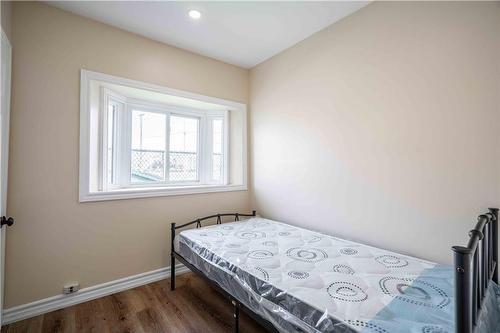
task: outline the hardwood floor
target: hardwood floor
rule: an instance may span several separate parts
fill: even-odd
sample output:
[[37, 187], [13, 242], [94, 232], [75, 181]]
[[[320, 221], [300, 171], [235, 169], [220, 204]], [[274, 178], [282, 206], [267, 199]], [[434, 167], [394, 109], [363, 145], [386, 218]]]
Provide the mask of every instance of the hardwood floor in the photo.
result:
[[[101, 298], [4, 326], [1, 330], [2, 333], [27, 332], [31, 333], [46, 332], [92, 332], [119, 333], [182, 332], [212, 332], [216, 333], [227, 332], [232, 332], [233, 314], [232, 305], [207, 283], [193, 273], [187, 273], [177, 277], [176, 282], [177, 286], [175, 291], [170, 291], [170, 279], [164, 280]], [[240, 333], [266, 332], [254, 321], [240, 311]]]

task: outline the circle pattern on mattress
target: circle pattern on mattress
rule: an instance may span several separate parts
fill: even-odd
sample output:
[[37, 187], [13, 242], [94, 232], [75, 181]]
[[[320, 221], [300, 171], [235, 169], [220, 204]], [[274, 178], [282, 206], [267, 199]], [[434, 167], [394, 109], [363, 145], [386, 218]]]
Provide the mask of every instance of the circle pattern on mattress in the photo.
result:
[[218, 238], [223, 237], [223, 233], [219, 231], [211, 231], [207, 232], [204, 232], [200, 233], [200, 236], [205, 237], [211, 237]]
[[235, 232], [235, 236], [241, 239], [251, 240], [256, 239], [265, 238], [266, 236], [267, 235], [263, 232], [255, 231], [241, 231], [236, 233]]
[[354, 255], [358, 254], [358, 250], [351, 248], [342, 248], [340, 251], [341, 254], [348, 255]]
[[343, 264], [337, 264], [333, 266], [333, 271], [337, 273], [345, 274], [349, 274], [351, 275], [355, 273], [355, 272], [350, 266]]
[[426, 281], [417, 279], [388, 276], [383, 278], [379, 282], [380, 288], [384, 293], [392, 296], [402, 301], [415, 305], [429, 307], [443, 308], [450, 303], [450, 297], [440, 288]]
[[294, 247], [296, 248], [291, 248], [286, 251], [286, 255], [294, 259], [309, 262], [318, 262], [326, 259], [328, 256], [326, 252], [320, 249], [316, 248], [298, 247]]
[[327, 289], [328, 294], [333, 298], [339, 300], [349, 302], [361, 302], [367, 300], [368, 296], [359, 286], [353, 283], [344, 281], [337, 281], [332, 283], [331, 283]]
[[260, 273], [260, 275], [259, 277], [263, 279], [265, 282], [269, 281], [269, 273], [264, 269], [260, 267], [254, 267], [254, 270]]
[[255, 250], [248, 253], [248, 257], [254, 259], [267, 259], [273, 257], [273, 253], [267, 250]]
[[[351, 325], [357, 327], [362, 327], [370, 330], [368, 331], [370, 332], [383, 333], [388, 333], [388, 331], [375, 324], [368, 322], [360, 320], [351, 320], [347, 319], [346, 322]], [[364, 329], [363, 332], [365, 331]]]
[[399, 257], [392, 255], [382, 255], [375, 258], [376, 261], [382, 264], [388, 268], [398, 268], [408, 266], [408, 261]]
[[422, 327], [422, 332], [425, 333], [450, 333], [447, 330], [439, 326], [429, 325]]
[[308, 243], [313, 243], [318, 242], [322, 240], [322, 237], [315, 235], [311, 237], [308, 241]]
[[287, 275], [295, 279], [305, 279], [309, 277], [309, 273], [308, 272], [300, 271], [289, 271]]

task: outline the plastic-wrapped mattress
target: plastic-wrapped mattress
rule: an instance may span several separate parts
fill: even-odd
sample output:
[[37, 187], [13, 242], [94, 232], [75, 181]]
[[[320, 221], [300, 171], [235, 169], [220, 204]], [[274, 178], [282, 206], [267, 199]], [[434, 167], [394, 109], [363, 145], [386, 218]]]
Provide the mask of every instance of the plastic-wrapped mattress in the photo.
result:
[[[388, 333], [410, 332], [437, 333], [454, 332], [453, 272], [451, 267], [387, 251], [261, 218], [252, 218], [248, 220], [182, 231], [175, 239], [176, 251], [230, 294], [283, 332], [365, 332]], [[492, 283], [478, 331], [493, 332], [500, 326], [499, 288]]]

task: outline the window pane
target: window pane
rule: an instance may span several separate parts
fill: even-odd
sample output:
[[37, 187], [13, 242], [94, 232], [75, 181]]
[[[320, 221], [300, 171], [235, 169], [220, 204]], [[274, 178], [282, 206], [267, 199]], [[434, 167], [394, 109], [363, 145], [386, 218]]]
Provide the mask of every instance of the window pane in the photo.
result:
[[212, 121], [213, 136], [212, 134], [212, 178], [212, 179], [219, 182], [222, 181], [223, 165], [223, 123], [222, 119], [216, 119]]
[[115, 158], [114, 160], [115, 146], [115, 119], [117, 110], [117, 106], [111, 103], [108, 105], [107, 122], [107, 179], [108, 185], [115, 184], [115, 172], [114, 164]]
[[132, 110], [132, 141], [131, 164], [131, 182], [139, 183], [165, 181], [165, 157], [166, 135], [166, 115], [164, 114]]
[[170, 158], [169, 181], [198, 181], [198, 141], [199, 121], [197, 118], [193, 118], [177, 116], [170, 116], [170, 150], [169, 154]]

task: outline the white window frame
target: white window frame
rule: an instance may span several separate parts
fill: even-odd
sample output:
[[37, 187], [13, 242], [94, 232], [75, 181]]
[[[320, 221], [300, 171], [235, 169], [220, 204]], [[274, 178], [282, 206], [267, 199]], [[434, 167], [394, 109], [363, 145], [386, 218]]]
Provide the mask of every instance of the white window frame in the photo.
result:
[[[108, 155], [106, 147], [108, 146], [108, 109], [109, 104], [112, 103], [116, 105], [118, 109], [117, 112], [118, 117], [115, 116], [113, 120], [115, 123], [115, 131], [113, 134], [115, 142], [121, 141], [122, 131], [116, 131], [120, 122], [122, 117], [125, 116], [125, 112], [123, 112], [127, 105], [127, 99], [109, 89], [101, 87], [100, 92], [100, 109], [99, 130], [101, 134], [99, 137], [99, 173], [98, 186], [100, 191], [106, 191], [119, 188], [118, 186], [109, 186], [107, 177], [108, 169], [107, 163], [108, 159]], [[116, 147], [113, 151], [113, 163], [121, 165], [126, 159], [123, 151], [119, 151]], [[122, 173], [122, 169], [116, 168], [114, 171], [114, 178], [119, 180], [119, 184], [125, 176]]]
[[[223, 183], [227, 184], [229, 175], [229, 162], [228, 158], [229, 154], [229, 121], [228, 112], [227, 111], [216, 114], [211, 114], [207, 115], [207, 135], [206, 139], [209, 143], [204, 147], [208, 147], [206, 154], [213, 154], [213, 129], [212, 120], [223, 120], [223, 135], [222, 150], [223, 158], [222, 165], [223, 165], [221, 177], [223, 181]], [[211, 164], [206, 166], [202, 169], [210, 174], [206, 176], [205, 181], [206, 183], [213, 184], [218, 183], [212, 178], [213, 172], [213, 156], [204, 158], [205, 162]]]
[[[239, 103], [177, 90], [133, 80], [126, 79], [82, 69], [81, 74], [80, 136], [80, 183], [79, 196], [80, 202], [176, 195], [247, 190], [247, 162], [246, 105]], [[242, 184], [229, 184], [229, 122], [228, 111], [209, 111], [175, 106], [128, 98], [106, 88], [101, 88], [100, 93], [99, 128], [100, 135], [99, 144], [98, 189], [91, 191], [90, 186], [90, 152], [91, 146], [90, 135], [90, 84], [92, 80], [107, 83], [117, 84], [220, 105], [227, 106], [227, 110], [243, 112], [243, 135], [242, 164], [243, 180]], [[130, 182], [130, 159], [131, 137], [131, 121], [132, 109], [139, 109], [148, 112], [157, 112], [166, 114], [166, 159], [165, 182], [135, 184]], [[168, 182], [169, 141], [170, 137], [169, 124], [171, 115], [190, 116], [199, 118], [198, 145], [198, 182]], [[122, 144], [120, 149], [114, 151], [114, 162], [123, 167], [115, 169], [115, 179], [119, 179], [119, 186], [108, 186], [107, 177], [107, 137], [108, 105], [111, 101], [123, 109], [116, 121], [123, 124], [115, 128], [115, 138], [120, 141], [124, 140], [122, 136], [127, 135], [126, 144]], [[216, 183], [212, 178], [212, 147], [213, 141], [211, 127], [212, 119], [222, 119], [224, 131], [223, 142], [223, 158], [222, 183]], [[202, 140], [208, 140], [209, 143], [201, 144]], [[119, 118], [125, 115], [127, 119]], [[122, 125], [126, 122], [127, 126]]]

